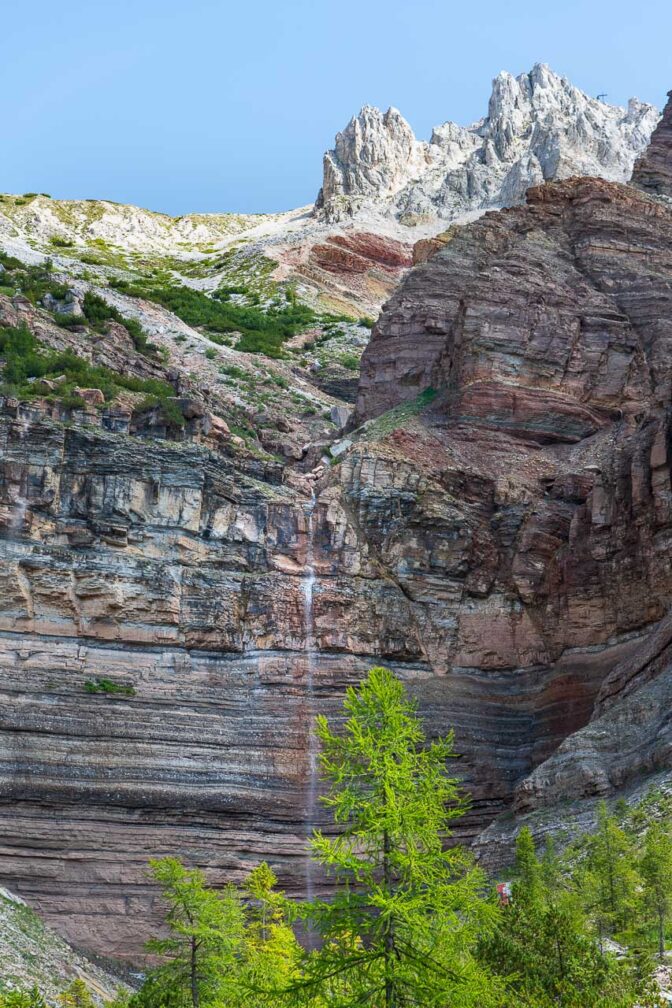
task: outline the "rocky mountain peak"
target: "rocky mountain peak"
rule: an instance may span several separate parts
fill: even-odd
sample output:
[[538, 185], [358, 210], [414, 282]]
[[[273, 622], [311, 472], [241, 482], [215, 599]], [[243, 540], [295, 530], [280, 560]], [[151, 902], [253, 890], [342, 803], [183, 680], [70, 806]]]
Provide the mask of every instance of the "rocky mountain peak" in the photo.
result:
[[632, 98], [626, 109], [590, 97], [543, 64], [536, 64], [530, 72], [516, 77], [504, 70], [494, 79], [486, 117], [468, 128], [449, 121], [434, 129], [429, 143], [418, 141], [406, 120], [393, 108], [384, 113], [367, 105], [337, 137], [334, 149], [325, 153], [323, 186], [317, 204], [318, 214], [330, 222], [370, 215], [392, 219], [403, 225], [432, 227], [437, 221], [456, 220], [490, 209], [522, 202], [527, 188], [544, 181], [580, 175], [600, 176], [613, 181], [627, 181], [636, 157], [645, 148], [659, 115], [653, 107]]
[[672, 198], [672, 91], [670, 91], [664, 112], [652, 136], [650, 145], [638, 160], [635, 166], [632, 180], [634, 185], [651, 194]]
[[317, 201], [318, 206], [322, 206], [325, 193], [332, 214], [340, 201], [347, 200], [350, 210], [360, 198], [392, 198], [406, 184], [421, 172], [426, 162], [426, 145], [417, 141], [410, 126], [398, 110], [391, 107], [384, 113], [376, 107], [365, 105], [360, 111], [336, 137], [334, 149], [324, 155], [324, 176], [323, 187]]

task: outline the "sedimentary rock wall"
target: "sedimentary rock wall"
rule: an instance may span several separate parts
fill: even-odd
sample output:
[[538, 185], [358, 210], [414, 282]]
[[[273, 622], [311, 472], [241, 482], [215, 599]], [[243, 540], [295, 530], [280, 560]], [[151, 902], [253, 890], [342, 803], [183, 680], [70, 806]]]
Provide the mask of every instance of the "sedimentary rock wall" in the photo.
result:
[[632, 179], [632, 183], [649, 194], [672, 198], [672, 92], [669, 91], [667, 104], [662, 117], [651, 138], [651, 142], [636, 163]]
[[[151, 925], [156, 895], [145, 874], [148, 857], [171, 853], [205, 867], [214, 882], [237, 877], [261, 857], [270, 858], [293, 893], [322, 882], [307, 875], [304, 837], [320, 819], [310, 727], [314, 712], [336, 713], [345, 687], [375, 662], [386, 662], [408, 681], [432, 732], [455, 730], [460, 772], [475, 796], [465, 835], [473, 836], [513, 802], [544, 793], [523, 785], [568, 736], [586, 729], [596, 700], [605, 711], [638, 680], [647, 686], [652, 629], [665, 617], [672, 591], [669, 401], [672, 390], [672, 214], [662, 202], [623, 185], [575, 178], [531, 190], [526, 207], [492, 214], [447, 235], [444, 244], [408, 276], [383, 313], [365, 353], [354, 430], [335, 464], [308, 477], [284, 463], [236, 447], [232, 438], [170, 441], [152, 426], [105, 430], [87, 414], [69, 423], [5, 400], [0, 411], [0, 718], [0, 881], [28, 898], [77, 945], [108, 954], [136, 958]], [[654, 766], [665, 765], [670, 748], [657, 746]]]
[[[527, 208], [492, 214], [457, 232], [410, 276], [385, 308], [363, 360], [356, 419], [374, 429], [383, 410], [412, 411], [419, 395], [435, 395], [412, 434], [390, 436], [411, 457], [442, 473], [456, 517], [454, 542], [470, 540], [472, 554], [462, 554], [442, 639], [450, 683], [462, 666], [481, 669], [484, 681], [527, 671], [526, 703], [541, 711], [540, 682], [555, 695], [548, 705], [562, 722], [546, 725], [545, 744], [575, 721], [591, 721], [514, 789], [514, 808], [540, 828], [558, 828], [571, 801], [614, 794], [672, 766], [666, 714], [670, 675], [669, 639], [671, 503], [670, 450], [672, 215], [665, 206], [627, 187], [580, 178], [529, 191]], [[485, 831], [479, 848], [494, 864], [511, 840], [513, 827], [505, 822]], [[583, 664], [567, 673], [562, 663], [580, 656]]]

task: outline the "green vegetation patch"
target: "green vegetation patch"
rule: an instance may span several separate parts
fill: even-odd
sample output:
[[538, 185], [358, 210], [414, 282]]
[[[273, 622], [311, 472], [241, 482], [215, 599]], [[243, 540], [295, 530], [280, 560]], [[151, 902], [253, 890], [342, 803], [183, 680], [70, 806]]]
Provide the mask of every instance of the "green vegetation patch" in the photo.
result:
[[[38, 265], [28, 265], [13, 257], [0, 253], [0, 265], [4, 266], [4, 271], [0, 276], [4, 286], [13, 293], [18, 289], [32, 304], [38, 305], [47, 294], [60, 301], [65, 300], [69, 287], [54, 280], [52, 262], [48, 260]], [[123, 316], [119, 311], [90, 290], [85, 294], [82, 305], [85, 320], [98, 332], [105, 334], [110, 321], [115, 321], [125, 327], [132, 339], [136, 350], [146, 356], [155, 356], [160, 349], [149, 341], [148, 337], [137, 320]], [[69, 328], [81, 324], [83, 320], [80, 316], [64, 315], [56, 319], [60, 325]]]
[[90, 694], [100, 694], [111, 695], [128, 698], [135, 696], [136, 692], [135, 688], [129, 684], [119, 683], [104, 677], [97, 677], [97, 678], [86, 681], [84, 685], [85, 691]]
[[205, 330], [216, 343], [219, 334], [240, 333], [235, 349], [251, 353], [259, 353], [274, 358], [284, 357], [283, 344], [290, 338], [318, 320], [313, 310], [307, 306], [293, 302], [281, 307], [272, 307], [266, 310], [256, 306], [244, 306], [225, 300], [214, 299], [201, 292], [182, 285], [151, 285], [146, 288], [119, 280], [112, 283], [113, 287], [125, 294], [148, 299], [162, 305], [194, 328]]
[[437, 390], [429, 387], [413, 400], [398, 406], [376, 418], [364, 424], [359, 430], [358, 434], [366, 440], [375, 440], [385, 437], [393, 431], [403, 426], [406, 421], [419, 414], [432, 403], [438, 394]]
[[[77, 386], [82, 387], [98, 388], [102, 391], [106, 401], [113, 399], [121, 389], [153, 396], [161, 400], [175, 395], [172, 386], [158, 379], [142, 379], [120, 374], [105, 367], [92, 365], [71, 350], [58, 351], [45, 347], [26, 326], [14, 327], [0, 327], [0, 354], [4, 361], [1, 390], [3, 394], [28, 399], [40, 396], [74, 408], [84, 404], [74, 391]], [[60, 380], [56, 388], [45, 395], [39, 388], [39, 383], [29, 379]]]
[[58, 283], [53, 278], [53, 265], [50, 260], [38, 265], [28, 265], [13, 257], [0, 252], [0, 264], [5, 268], [2, 277], [4, 282], [10, 281], [14, 291], [18, 291], [33, 304], [37, 305], [46, 294], [50, 294], [59, 301], [66, 297], [68, 289], [64, 284]]

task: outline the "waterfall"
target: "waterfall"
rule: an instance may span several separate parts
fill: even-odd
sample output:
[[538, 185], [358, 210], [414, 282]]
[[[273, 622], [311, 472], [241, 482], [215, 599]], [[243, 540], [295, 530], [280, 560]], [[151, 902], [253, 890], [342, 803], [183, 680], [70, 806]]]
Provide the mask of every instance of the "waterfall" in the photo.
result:
[[[23, 480], [20, 479], [17, 493], [12, 515], [9, 524], [9, 530], [20, 535], [22, 531], [28, 509], [27, 485], [25, 491], [23, 488]], [[25, 442], [29, 435], [33, 424], [33, 418], [30, 412], [25, 416], [18, 412], [16, 424], [22, 441]], [[28, 453], [26, 448], [26, 461], [28, 458]]]
[[[313, 538], [314, 530], [314, 515], [316, 504], [316, 496], [313, 488], [309, 503], [305, 505], [306, 533], [305, 571], [302, 581], [303, 605], [303, 615], [306, 661], [306, 705], [309, 719], [308, 750], [308, 776], [305, 809], [305, 828], [307, 838], [314, 830], [318, 800], [318, 741], [314, 726], [315, 706], [314, 675], [315, 644], [314, 627], [313, 600], [315, 581]], [[306, 858], [305, 883], [307, 900], [312, 900], [314, 896], [314, 865], [308, 852]]]

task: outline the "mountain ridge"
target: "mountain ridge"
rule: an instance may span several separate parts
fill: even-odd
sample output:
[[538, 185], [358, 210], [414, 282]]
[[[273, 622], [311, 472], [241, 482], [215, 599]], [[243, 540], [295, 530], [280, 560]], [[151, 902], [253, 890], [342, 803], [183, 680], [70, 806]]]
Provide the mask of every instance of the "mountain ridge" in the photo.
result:
[[[632, 98], [627, 110], [592, 99], [541, 63], [527, 73], [515, 77], [504, 70], [494, 80], [486, 117], [466, 128], [449, 121], [435, 128], [429, 141], [418, 141], [403, 116], [393, 108], [384, 113], [373, 106], [365, 106], [336, 137], [335, 147], [323, 157], [323, 183], [315, 205], [275, 214], [186, 214], [176, 218], [103, 200], [59, 201], [40, 196], [8, 197], [0, 201], [0, 236], [7, 251], [67, 256], [72, 264], [99, 251], [102, 242], [122, 264], [132, 255], [167, 260], [180, 276], [191, 263], [201, 269], [200, 286], [211, 291], [260, 255], [268, 262], [272, 280], [294, 284], [301, 299], [313, 305], [354, 315], [376, 313], [412, 263], [413, 244], [445, 230], [450, 224], [470, 221], [489, 209], [522, 203], [526, 188], [546, 180], [577, 174], [593, 174], [620, 182], [629, 177], [635, 157], [643, 151], [660, 114], [655, 108]], [[219, 263], [224, 252], [235, 262]]]
[[457, 220], [463, 215], [522, 202], [525, 189], [545, 181], [577, 175], [597, 175], [613, 181], [626, 181], [630, 176], [635, 158], [644, 149], [659, 116], [656, 108], [632, 98], [626, 110], [589, 97], [544, 64], [536, 64], [530, 72], [516, 77], [503, 70], [494, 80], [486, 117], [465, 128], [451, 121], [434, 128], [429, 142], [419, 141], [399, 111], [391, 107], [386, 113], [366, 105], [336, 137], [335, 147], [324, 155], [324, 182], [315, 204], [319, 214], [331, 222], [373, 211], [391, 217], [407, 227], [426, 225], [436, 219]]

